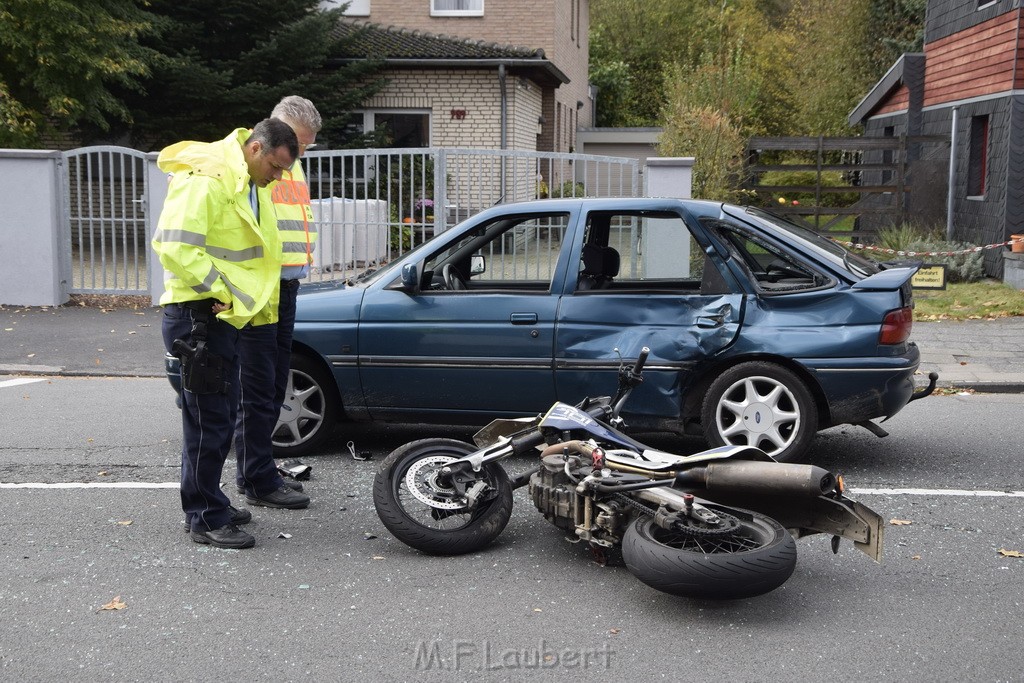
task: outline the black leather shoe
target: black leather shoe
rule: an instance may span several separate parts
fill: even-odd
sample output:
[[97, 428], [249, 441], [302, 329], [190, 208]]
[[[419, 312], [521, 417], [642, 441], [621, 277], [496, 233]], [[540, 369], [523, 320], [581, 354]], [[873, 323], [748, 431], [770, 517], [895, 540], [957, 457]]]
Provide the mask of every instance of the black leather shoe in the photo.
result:
[[291, 509], [300, 509], [305, 508], [309, 505], [310, 499], [308, 495], [294, 490], [287, 485], [283, 485], [278, 489], [259, 497], [249, 494], [245, 494], [245, 499], [248, 504], [274, 508]]
[[219, 548], [240, 549], [254, 547], [255, 539], [252, 535], [240, 530], [234, 524], [228, 524], [220, 528], [207, 531], [190, 531], [190, 537], [196, 543], [212, 545]]
[[[302, 483], [294, 480], [286, 479], [282, 479], [284, 485], [296, 491], [304, 491]], [[244, 487], [240, 486], [236, 486], [237, 493], [243, 495], [247, 495]]]
[[[252, 519], [252, 514], [247, 510], [242, 510], [238, 509], [233, 506], [229, 506], [228, 509], [231, 516], [230, 524], [239, 525], [249, 523]], [[190, 524], [186, 521], [184, 524], [184, 530], [186, 533], [191, 531]]]

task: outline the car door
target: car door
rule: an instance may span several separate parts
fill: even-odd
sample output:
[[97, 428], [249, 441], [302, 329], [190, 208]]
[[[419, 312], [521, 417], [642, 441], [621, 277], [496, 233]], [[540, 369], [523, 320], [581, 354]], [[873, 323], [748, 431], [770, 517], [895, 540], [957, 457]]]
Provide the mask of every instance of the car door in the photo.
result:
[[[625, 412], [668, 417], [679, 415], [681, 389], [700, 361], [725, 349], [738, 335], [745, 298], [721, 264], [708, 256], [682, 216], [674, 212], [622, 212], [599, 210], [584, 215], [584, 245], [577, 253], [580, 277], [567, 285], [555, 326], [555, 382], [560, 401], [575, 402], [585, 396], [610, 395], [615, 391], [619, 357], [634, 360], [643, 346], [651, 348], [643, 385], [634, 391]], [[591, 273], [595, 268], [579, 257], [600, 250], [606, 251], [597, 270], [610, 268], [616, 272]]]
[[[546, 212], [493, 218], [434, 250], [418, 262], [421, 284], [413, 291], [403, 291], [398, 283], [368, 293], [364, 298], [359, 333], [359, 371], [367, 407], [373, 417], [483, 413], [521, 415], [539, 410], [554, 401], [553, 348], [554, 323], [569, 257], [561, 252], [572, 217], [568, 212]], [[444, 281], [445, 266], [458, 275], [457, 289]]]

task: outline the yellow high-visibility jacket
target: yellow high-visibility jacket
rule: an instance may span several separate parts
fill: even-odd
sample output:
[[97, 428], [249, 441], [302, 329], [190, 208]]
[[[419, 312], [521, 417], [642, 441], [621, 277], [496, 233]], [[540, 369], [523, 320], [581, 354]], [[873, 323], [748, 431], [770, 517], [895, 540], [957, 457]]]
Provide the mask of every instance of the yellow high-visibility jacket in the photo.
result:
[[256, 325], [276, 323], [280, 289], [281, 247], [270, 188], [258, 188], [260, 217], [257, 221], [249, 201], [249, 175], [242, 149], [251, 132], [241, 127], [222, 140], [211, 143], [188, 141], [177, 143], [162, 150], [157, 161], [159, 169], [172, 174], [167, 195], [152, 244], [165, 270], [165, 291], [160, 300], [161, 305], [212, 298], [231, 304], [231, 308], [219, 314], [219, 318], [240, 329], [250, 322]]
[[278, 222], [278, 228], [282, 245], [284, 266], [302, 266], [311, 265], [314, 246], [318, 236], [317, 227], [311, 212], [309, 190], [300, 161], [296, 160], [292, 168], [284, 172], [281, 180], [273, 185], [272, 195]]

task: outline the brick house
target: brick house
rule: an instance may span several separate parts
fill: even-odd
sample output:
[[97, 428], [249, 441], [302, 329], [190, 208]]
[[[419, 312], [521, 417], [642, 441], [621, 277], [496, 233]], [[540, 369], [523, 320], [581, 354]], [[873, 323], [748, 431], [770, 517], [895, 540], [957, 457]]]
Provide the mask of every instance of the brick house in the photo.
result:
[[[950, 135], [955, 120], [952, 208], [953, 238], [981, 244], [1001, 243], [1024, 226], [1024, 59], [1024, 12], [1018, 0], [928, 0], [923, 53], [903, 54], [848, 117], [850, 125], [863, 125], [865, 136]], [[933, 174], [908, 180], [919, 211], [934, 214], [936, 208], [945, 208], [948, 180]], [[1002, 275], [1003, 257], [997, 250], [985, 250], [985, 271], [992, 276]], [[906, 158], [910, 169], [920, 157], [929, 155], [911, 147]]]
[[572, 152], [577, 148], [577, 129], [591, 120], [593, 106], [588, 85], [589, 0], [354, 0], [346, 11], [347, 19], [337, 29], [340, 35], [350, 33], [354, 27], [364, 28], [341, 59], [362, 59], [369, 55], [385, 59], [388, 85], [368, 102], [352, 121], [355, 130], [368, 131], [385, 124], [392, 130], [394, 147], [450, 146], [535, 151]]

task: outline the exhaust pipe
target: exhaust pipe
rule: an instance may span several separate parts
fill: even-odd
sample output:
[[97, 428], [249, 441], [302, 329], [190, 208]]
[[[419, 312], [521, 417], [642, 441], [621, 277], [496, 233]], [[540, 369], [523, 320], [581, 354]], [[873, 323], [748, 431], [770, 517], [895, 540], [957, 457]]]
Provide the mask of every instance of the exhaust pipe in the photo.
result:
[[711, 492], [777, 496], [817, 497], [836, 489], [836, 476], [820, 467], [810, 465], [764, 462], [738, 461], [734, 462], [711, 463], [705, 466], [690, 469], [676, 473], [675, 480], [683, 488], [697, 488]]

